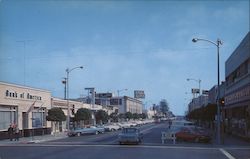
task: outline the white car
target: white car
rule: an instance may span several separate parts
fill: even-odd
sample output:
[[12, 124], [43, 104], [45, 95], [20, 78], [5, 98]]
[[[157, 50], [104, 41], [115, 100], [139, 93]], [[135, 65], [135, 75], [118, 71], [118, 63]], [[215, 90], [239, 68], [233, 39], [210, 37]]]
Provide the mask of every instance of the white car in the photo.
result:
[[121, 122], [117, 124], [122, 128], [124, 128], [131, 127], [129, 126], [131, 125], [126, 122]]
[[137, 123], [135, 121], [131, 121], [127, 123], [131, 126], [129, 127], [133, 127], [137, 126]]
[[143, 125], [143, 122], [139, 120], [138, 120], [134, 122], [138, 125], [137, 126]]
[[112, 123], [104, 125], [105, 132], [106, 131], [115, 131], [120, 129], [120, 126], [119, 126], [115, 124], [110, 124]]

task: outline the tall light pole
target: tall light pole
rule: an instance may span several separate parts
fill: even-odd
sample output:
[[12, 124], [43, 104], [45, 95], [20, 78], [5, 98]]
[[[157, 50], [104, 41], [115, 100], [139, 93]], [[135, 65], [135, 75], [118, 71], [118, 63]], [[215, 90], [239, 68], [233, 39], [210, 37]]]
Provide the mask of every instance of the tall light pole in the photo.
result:
[[198, 82], [199, 84], [199, 95], [201, 95], [201, 80], [199, 79], [187, 78], [187, 82], [188, 81], [192, 80]]
[[64, 100], [66, 100], [66, 88], [67, 78], [65, 76], [62, 81], [62, 84], [64, 84]]
[[201, 41], [205, 41], [215, 45], [217, 48], [217, 81], [218, 87], [217, 85], [218, 90], [217, 97], [217, 143], [220, 144], [221, 144], [220, 127], [221, 118], [220, 109], [220, 101], [219, 103], [220, 95], [220, 73], [219, 52], [220, 45], [222, 45], [222, 41], [219, 39], [218, 38], [216, 42], [214, 42], [206, 39], [194, 38], [191, 40], [194, 42]]
[[23, 61], [24, 65], [23, 71], [24, 75], [23, 84], [26, 85], [26, 46], [27, 42], [31, 42], [33, 40], [20, 40], [15, 42], [18, 42], [23, 43], [24, 49], [24, 53], [23, 60], [24, 62]]
[[71, 69], [67, 68], [66, 70], [67, 76], [66, 80], [67, 78], [66, 82], [67, 86], [67, 110], [68, 108], [67, 113], [67, 129], [69, 132], [70, 126], [70, 113], [69, 98], [69, 73], [75, 69], [79, 69], [77, 68], [83, 69], [83, 66], [77, 66], [79, 67], [75, 67]]
[[129, 89], [120, 89], [122, 90], [117, 90], [117, 94], [119, 98], [119, 93], [123, 91], [127, 91]]

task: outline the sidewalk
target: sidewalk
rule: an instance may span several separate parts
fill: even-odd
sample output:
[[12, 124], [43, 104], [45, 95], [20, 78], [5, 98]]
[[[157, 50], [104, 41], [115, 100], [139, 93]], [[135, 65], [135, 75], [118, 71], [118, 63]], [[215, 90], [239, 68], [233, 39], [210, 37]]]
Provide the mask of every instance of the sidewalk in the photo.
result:
[[250, 142], [246, 141], [243, 139], [239, 137], [234, 136], [225, 134], [224, 138], [224, 142], [222, 138], [222, 145], [230, 147], [235, 146], [250, 146]]
[[58, 134], [50, 135], [37, 136], [29, 137], [25, 137], [19, 138], [19, 141], [10, 141], [9, 139], [1, 140], [0, 141], [0, 145], [13, 144], [24, 144], [35, 143], [39, 143], [43, 142], [56, 140], [65, 138], [69, 137], [67, 135], [67, 133], [56, 133]]

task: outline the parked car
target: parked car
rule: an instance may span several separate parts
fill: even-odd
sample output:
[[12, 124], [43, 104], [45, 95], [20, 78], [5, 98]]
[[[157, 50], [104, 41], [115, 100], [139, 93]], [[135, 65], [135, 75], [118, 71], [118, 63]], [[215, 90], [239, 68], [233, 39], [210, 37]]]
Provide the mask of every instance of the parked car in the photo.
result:
[[140, 129], [134, 127], [131, 127], [127, 128], [123, 128], [121, 133], [118, 136], [118, 140], [119, 144], [130, 143], [134, 143], [138, 144], [142, 142], [143, 136], [143, 135], [144, 134], [140, 133]]
[[115, 131], [120, 129], [120, 126], [119, 126], [115, 124], [109, 123], [110, 124], [105, 124], [104, 127], [105, 131]]
[[127, 122], [130, 127], [134, 127], [137, 126], [137, 123], [133, 121], [128, 121], [130, 122]]
[[126, 122], [121, 122], [117, 124], [122, 128], [126, 128], [131, 126]]
[[211, 136], [208, 134], [204, 132], [206, 131], [201, 131], [201, 129], [200, 128], [190, 127], [183, 127], [175, 134], [178, 141], [179, 140], [187, 141], [200, 142], [210, 142], [211, 140]]
[[91, 127], [81, 128], [77, 128], [68, 132], [68, 136], [80, 136], [84, 134], [95, 134], [104, 133], [104, 131], [105, 131], [103, 127], [89, 126]]

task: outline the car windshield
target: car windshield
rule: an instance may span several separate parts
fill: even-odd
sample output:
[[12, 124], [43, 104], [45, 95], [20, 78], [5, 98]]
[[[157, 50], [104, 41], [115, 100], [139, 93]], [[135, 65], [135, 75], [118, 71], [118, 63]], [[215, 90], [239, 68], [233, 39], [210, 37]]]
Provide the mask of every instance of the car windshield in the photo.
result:
[[127, 129], [123, 129], [122, 132], [125, 133], [135, 133], [139, 131], [137, 129], [129, 128]]
[[0, 0], [0, 159], [126, 159], [250, 159], [250, 0]]

